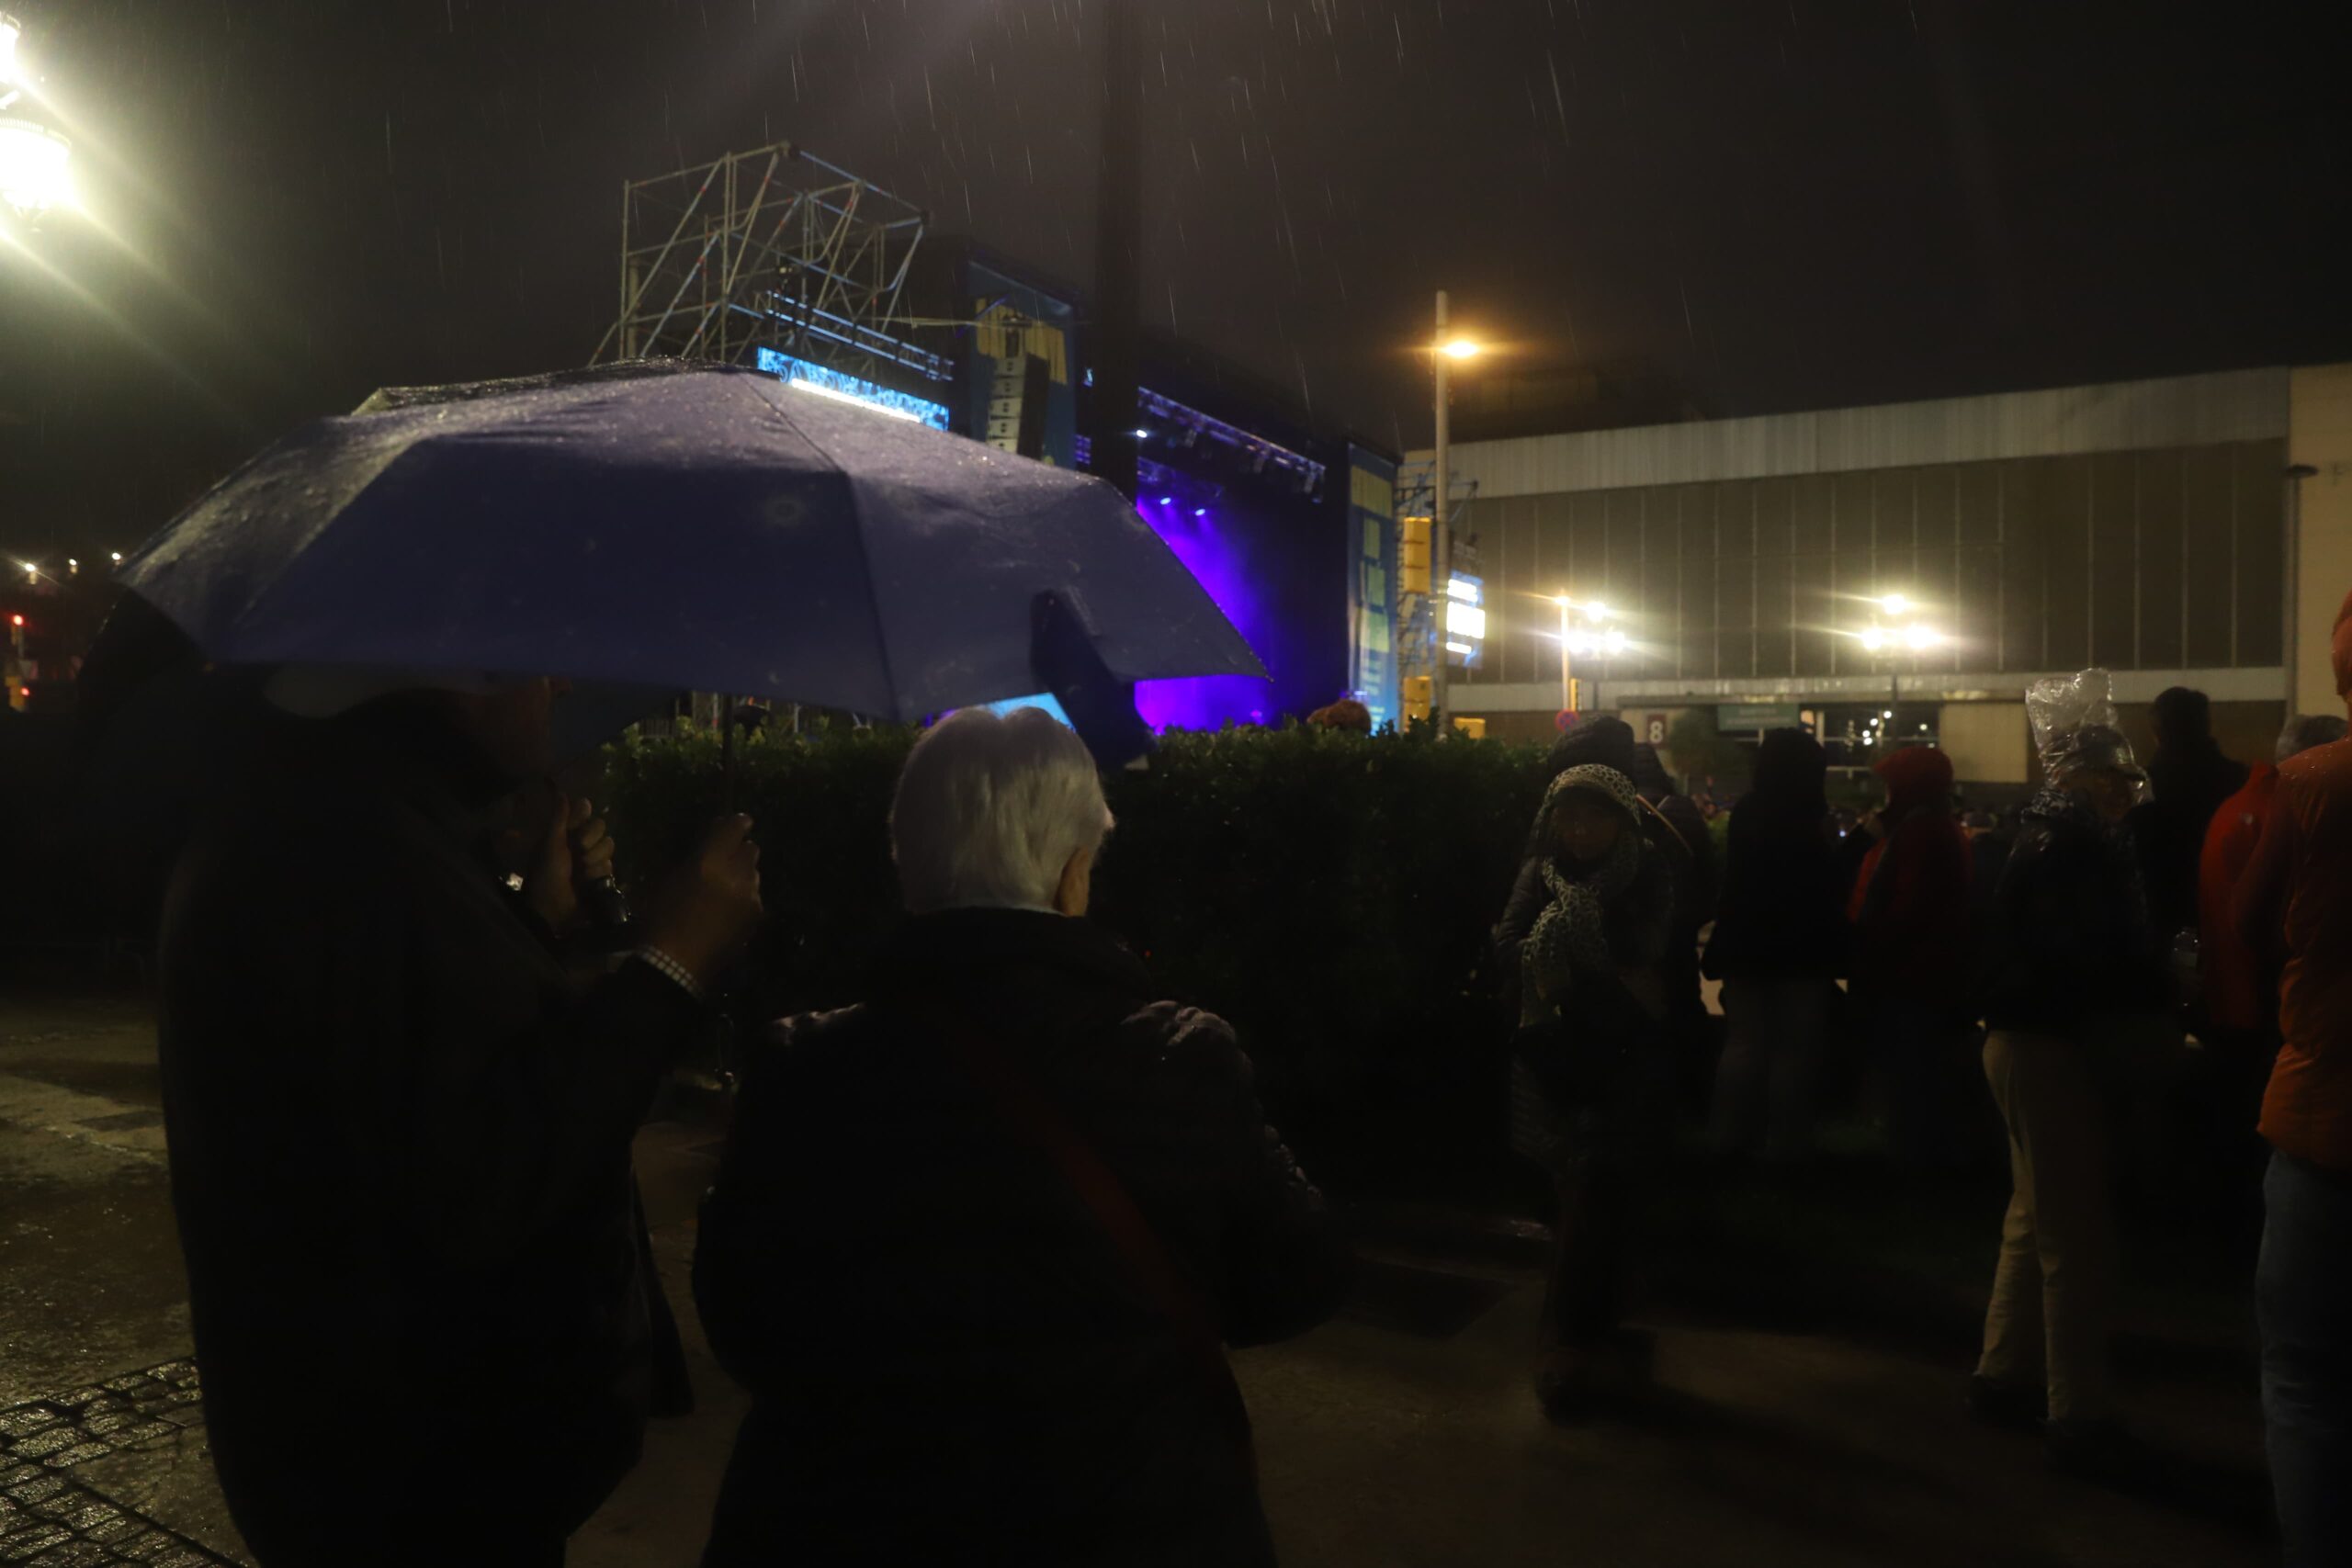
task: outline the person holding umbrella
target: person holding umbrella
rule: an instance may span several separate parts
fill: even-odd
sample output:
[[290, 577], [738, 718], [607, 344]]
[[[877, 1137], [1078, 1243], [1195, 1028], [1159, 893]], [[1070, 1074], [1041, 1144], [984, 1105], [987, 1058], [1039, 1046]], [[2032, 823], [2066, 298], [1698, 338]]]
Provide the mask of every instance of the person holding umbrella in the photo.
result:
[[[269, 688], [277, 705], [334, 716], [257, 719], [174, 868], [161, 927], [161, 1050], [170, 1165], [213, 1457], [233, 1518], [263, 1568], [434, 1563], [549, 1564], [638, 1459], [662, 1307], [640, 1243], [630, 1143], [663, 1074], [703, 1021], [703, 991], [747, 939], [761, 912], [757, 852], [744, 818], [723, 819], [648, 907], [630, 958], [583, 986], [560, 963], [556, 941], [578, 920], [584, 881], [609, 863], [610, 844], [585, 802], [550, 801], [517, 898], [493, 848], [503, 802], [552, 770], [551, 716], [566, 687], [554, 680], [293, 672]], [[318, 1429], [330, 1406], [353, 1413], [322, 1442]]]

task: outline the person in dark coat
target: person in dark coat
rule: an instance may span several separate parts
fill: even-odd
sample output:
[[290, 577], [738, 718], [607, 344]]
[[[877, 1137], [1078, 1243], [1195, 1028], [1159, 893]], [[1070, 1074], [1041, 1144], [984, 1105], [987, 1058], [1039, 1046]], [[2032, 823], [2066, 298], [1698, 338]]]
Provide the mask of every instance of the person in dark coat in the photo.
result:
[[[860, 1007], [790, 1021], [748, 1066], [737, 1120], [703, 1219], [695, 1265], [695, 1297], [719, 1361], [752, 1394], [714, 1519], [706, 1564], [1271, 1564], [1275, 1557], [1256, 1485], [1246, 1420], [1221, 1349], [1295, 1336], [1336, 1310], [1350, 1257], [1323, 1201], [1265, 1120], [1232, 1029], [1216, 1017], [1160, 998], [1143, 965], [1085, 918], [1091, 863], [1111, 820], [1083, 742], [1040, 710], [953, 715], [920, 740], [903, 770], [891, 818], [894, 853], [910, 914]], [[1107, 1191], [1131, 1205], [1137, 1224], [1123, 1245], [1102, 1215]], [[1073, 1176], [1072, 1147], [1107, 1175]]]
[[1971, 1051], [1973, 943], [1969, 909], [1971, 858], [1967, 838], [1952, 814], [1953, 767], [1946, 752], [1915, 745], [1893, 751], [1872, 769], [1887, 790], [1886, 801], [1866, 822], [1871, 843], [1849, 896], [1847, 913], [1853, 931], [1852, 987], [1885, 1089], [1889, 1150], [1898, 1164], [1914, 1170], [1951, 1170], [1965, 1166], [1979, 1152], [1972, 1134], [1984, 1125]]
[[2122, 825], [2142, 781], [2128, 743], [2113, 728], [2101, 671], [2066, 681], [2038, 682], [2028, 697], [2039, 739], [2048, 784], [2031, 799], [2002, 879], [1986, 1006], [1985, 1074], [2008, 1131], [2013, 1187], [1970, 1404], [1983, 1419], [2042, 1429], [2056, 1464], [2099, 1479], [2128, 1480], [2145, 1472], [2145, 1454], [2118, 1423], [2107, 1345], [2119, 1283], [2106, 1119], [2118, 1075], [2162, 1049], [2165, 976], [2131, 839]]
[[1548, 788], [1537, 822], [1545, 852], [1534, 863], [1543, 901], [1532, 918], [1514, 909], [1496, 933], [1505, 959], [1520, 967], [1520, 1027], [1513, 1044], [1511, 1147], [1551, 1177], [1558, 1201], [1555, 1260], [1543, 1314], [1537, 1393], [1553, 1420], [1576, 1420], [1647, 1381], [1646, 1344], [1621, 1327], [1626, 1265], [1636, 1228], [1639, 1188], [1662, 1150], [1670, 1119], [1672, 1065], [1668, 1053], [1664, 974], [1673, 919], [1674, 885], [1664, 856], [1640, 833], [1641, 805], [1631, 779], [1601, 765], [1585, 764], [1560, 773]]
[[1716, 1075], [1710, 1120], [1711, 1139], [1719, 1153], [1793, 1165], [1812, 1156], [1817, 1096], [1835, 982], [1846, 964], [1847, 934], [1840, 907], [1842, 882], [1826, 795], [1826, 755], [1819, 741], [1801, 729], [1784, 728], [1767, 733], [1759, 748], [1751, 787], [1733, 809], [1728, 835], [1724, 892], [1705, 957], [1706, 975], [1720, 980], [1728, 1038]]
[[[1641, 833], [1663, 859], [1674, 891], [1674, 913], [1664, 981], [1669, 1012], [1679, 1021], [1690, 1006], [1703, 1006], [1698, 989], [1697, 933], [1713, 915], [1715, 890], [1713, 840], [1694, 803], [1676, 794], [1653, 749], [1635, 741], [1631, 726], [1612, 715], [1590, 715], [1579, 720], [1555, 741], [1547, 760], [1554, 777], [1572, 767], [1596, 765], [1608, 768], [1635, 783], [1634, 812]], [[1509, 944], [1521, 939], [1547, 901], [1541, 868], [1550, 851], [1541, 813], [1531, 833], [1496, 935]], [[1679, 942], [1688, 934], [1691, 963], [1679, 964]]]
[[[510, 896], [492, 844], [503, 795], [548, 771], [551, 683], [526, 680], [469, 692], [413, 692], [373, 699], [332, 720], [276, 719], [259, 727], [233, 789], [219, 791], [174, 871], [162, 926], [160, 1050], [173, 1194], [186, 1260], [209, 1440], [232, 1518], [262, 1565], [560, 1564], [566, 1541], [635, 1463], [653, 1383], [659, 1283], [649, 1275], [630, 1166], [630, 1141], [671, 1059], [703, 1023], [698, 990], [744, 940], [759, 912], [755, 851], [740, 818], [716, 829], [695, 867], [654, 902], [635, 956], [583, 984], [559, 959], [555, 941], [577, 918], [581, 880], [609, 863], [599, 825], [573, 802], [553, 801], [521, 897]], [[321, 1429], [327, 1404], [354, 1416]]]
[[2175, 686], [2156, 697], [2151, 715], [2158, 743], [2146, 766], [2152, 798], [2135, 807], [2126, 822], [2140, 855], [2151, 917], [2163, 938], [2198, 928], [2198, 868], [2209, 826], [2221, 806], [2245, 785], [2251, 770], [2222, 753], [2211, 732], [2210, 701], [2204, 693]]

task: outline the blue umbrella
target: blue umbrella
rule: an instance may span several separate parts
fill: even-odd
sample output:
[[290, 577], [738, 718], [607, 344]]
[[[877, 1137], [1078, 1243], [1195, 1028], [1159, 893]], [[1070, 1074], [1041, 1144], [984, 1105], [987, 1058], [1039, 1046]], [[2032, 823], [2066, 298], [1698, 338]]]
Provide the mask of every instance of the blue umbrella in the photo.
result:
[[220, 664], [356, 666], [450, 675], [546, 674], [620, 686], [738, 693], [902, 719], [1043, 690], [1077, 629], [1083, 661], [1116, 683], [1178, 676], [1265, 672], [1248, 645], [1165, 544], [1108, 484], [731, 367], [651, 364], [517, 381], [379, 394], [356, 414], [315, 421], [263, 451], [145, 544], [121, 576]]

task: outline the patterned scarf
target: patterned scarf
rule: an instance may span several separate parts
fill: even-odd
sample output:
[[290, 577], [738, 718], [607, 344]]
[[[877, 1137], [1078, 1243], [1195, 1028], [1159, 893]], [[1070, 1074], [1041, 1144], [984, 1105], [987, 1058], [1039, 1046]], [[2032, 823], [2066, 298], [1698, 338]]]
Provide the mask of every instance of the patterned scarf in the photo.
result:
[[1625, 823], [1611, 851], [1596, 865], [1565, 867], [1557, 855], [1547, 855], [1542, 865], [1543, 879], [1552, 897], [1521, 945], [1523, 1010], [1535, 1016], [1566, 1001], [1577, 979], [1615, 976], [1617, 967], [1608, 943], [1605, 921], [1608, 908], [1630, 887], [1639, 870], [1643, 845], [1636, 788], [1623, 773], [1591, 763], [1564, 771], [1547, 790], [1537, 824], [1548, 839], [1551, 814], [1568, 789], [1583, 789], [1607, 797], [1625, 814]]

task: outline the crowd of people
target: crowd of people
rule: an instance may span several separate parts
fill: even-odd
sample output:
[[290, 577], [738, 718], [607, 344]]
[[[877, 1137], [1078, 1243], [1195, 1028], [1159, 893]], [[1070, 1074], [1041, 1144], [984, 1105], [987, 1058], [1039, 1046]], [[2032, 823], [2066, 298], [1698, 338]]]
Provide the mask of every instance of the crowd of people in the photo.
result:
[[[2120, 1290], [2117, 1188], [2145, 1178], [2179, 1224], [2203, 1217], [2224, 1240], [2258, 1223], [2263, 1393], [2279, 1520], [2290, 1565], [2340, 1562], [2352, 1546], [2342, 1480], [2352, 1467], [2352, 1052], [2340, 1034], [2352, 1004], [2352, 913], [2331, 870], [2352, 796], [2352, 750], [2342, 716], [2296, 717], [2278, 739], [2276, 763], [2249, 769], [2222, 756], [2203, 694], [2176, 687], [2153, 705], [2156, 749], [2143, 769], [2120, 729], [2103, 671], [2036, 683], [2027, 701], [2042, 780], [2006, 829], [1991, 814], [1958, 808], [1951, 760], [1929, 744], [1896, 750], [1874, 767], [1883, 803], [1843, 831], [1827, 801], [1826, 750], [1800, 729], [1768, 734], [1728, 825], [1720, 890], [1690, 802], [1645, 791], [1631, 733], [1614, 717], [1590, 716], [1569, 731], [1495, 941], [1513, 991], [1511, 1145], [1557, 1184], [1557, 1255], [1535, 1386], [1548, 1414], [1569, 1421], [1638, 1387], [1645, 1359], [1619, 1320], [1625, 1257], [1642, 1229], [1635, 1198], [1671, 1134], [1675, 1063], [1707, 1058], [1705, 1037], [1681, 1026], [1699, 1002], [1696, 932], [1708, 924], [1702, 972], [1720, 983], [1724, 1033], [1706, 1104], [1707, 1138], [1728, 1170], [1798, 1170], [1815, 1156], [1826, 1064], [1844, 1042], [1858, 1044], [1890, 1163], [1918, 1174], [1966, 1170], [2006, 1145], [2011, 1192], [1967, 1408], [1985, 1422], [2039, 1431], [2061, 1471], [2124, 1485], [2152, 1483], [2160, 1468], [2120, 1418], [2108, 1348]], [[2352, 694], [2352, 599], [2336, 639], [2338, 687]]]
[[[1823, 747], [1796, 729], [1766, 736], [1724, 841], [1621, 720], [1595, 716], [1566, 733], [1494, 938], [1510, 985], [1510, 1147], [1545, 1175], [1558, 1222], [1534, 1383], [1546, 1414], [1570, 1422], [1641, 1399], [1651, 1359], [1623, 1298], [1656, 1171], [1690, 1106], [1725, 1170], [1792, 1169], [1812, 1160], [1836, 1041], [1861, 1043], [1892, 1162], [1927, 1179], [2006, 1150], [2012, 1189], [1968, 1408], [2042, 1433], [2064, 1468], [2126, 1479], [2146, 1458], [2120, 1420], [2106, 1345], [2119, 1284], [2112, 1179], [2135, 1134], [2117, 1113], [2204, 1062], [2198, 1097], [2225, 1122], [2196, 1153], [2211, 1185], [2265, 1200], [2258, 1275], [2265, 1410], [2290, 1563], [2329, 1562], [2345, 1548], [2352, 1104], [2342, 1044], [2352, 915], [2326, 872], [2352, 810], [2352, 758], [2342, 719], [2297, 719], [2261, 769], [2223, 760], [2196, 693], [2166, 693], [2143, 770], [2092, 671], [2030, 696], [2043, 781], [2009, 828], [1957, 808], [1951, 758], [1925, 745], [1881, 760], [1884, 803], [1846, 835], [1833, 825]], [[615, 849], [596, 809], [548, 786], [555, 682], [503, 680], [452, 690], [362, 688], [262, 724], [175, 867], [161, 933], [162, 1045], [171, 1167], [215, 1461], [235, 1520], [262, 1564], [551, 1563], [637, 1461], [647, 1416], [692, 1406], [678, 1327], [657, 1281], [630, 1143], [762, 914], [752, 823], [723, 818], [615, 941], [598, 928]], [[859, 1007], [782, 1022], [747, 1056], [731, 1133], [699, 1226], [693, 1297], [715, 1354], [749, 1393], [704, 1561], [1272, 1562], [1249, 1416], [1225, 1351], [1303, 1332], [1338, 1309], [1351, 1270], [1339, 1222], [1267, 1121], [1233, 1030], [1158, 994], [1144, 965], [1085, 918], [1093, 862], [1113, 826], [1094, 761], [1068, 728], [1031, 709], [952, 715], [918, 740], [896, 786], [889, 836], [908, 916]], [[312, 1428], [322, 1368], [369, 1418], [322, 1444]], [[2339, 674], [2352, 691], [2352, 629], [2339, 630]], [[1704, 997], [1721, 982], [1722, 1042]]]

